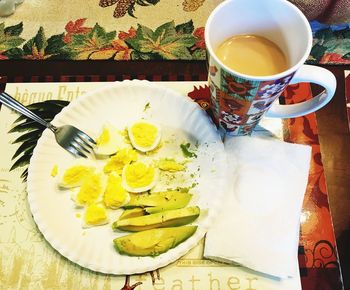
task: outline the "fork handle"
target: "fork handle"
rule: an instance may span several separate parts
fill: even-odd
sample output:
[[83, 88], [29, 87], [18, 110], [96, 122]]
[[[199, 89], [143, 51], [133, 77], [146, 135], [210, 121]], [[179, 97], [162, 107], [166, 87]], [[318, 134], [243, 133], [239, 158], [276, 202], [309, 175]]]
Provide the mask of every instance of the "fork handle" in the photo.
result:
[[0, 92], [0, 102], [12, 109], [13, 109], [22, 114], [43, 125], [53, 131], [56, 129], [51, 123], [47, 122], [43, 119], [28, 109], [23, 105], [8, 94], [6, 92], [2, 92], [1, 94]]

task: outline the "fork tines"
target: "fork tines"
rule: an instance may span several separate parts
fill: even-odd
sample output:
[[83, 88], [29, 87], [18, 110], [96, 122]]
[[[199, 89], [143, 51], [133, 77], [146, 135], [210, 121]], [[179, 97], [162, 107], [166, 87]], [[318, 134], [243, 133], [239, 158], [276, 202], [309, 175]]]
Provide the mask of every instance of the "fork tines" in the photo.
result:
[[76, 136], [75, 137], [71, 142], [71, 150], [68, 150], [75, 155], [77, 155], [86, 158], [90, 155], [94, 153], [94, 147], [96, 143], [91, 137], [79, 130]]

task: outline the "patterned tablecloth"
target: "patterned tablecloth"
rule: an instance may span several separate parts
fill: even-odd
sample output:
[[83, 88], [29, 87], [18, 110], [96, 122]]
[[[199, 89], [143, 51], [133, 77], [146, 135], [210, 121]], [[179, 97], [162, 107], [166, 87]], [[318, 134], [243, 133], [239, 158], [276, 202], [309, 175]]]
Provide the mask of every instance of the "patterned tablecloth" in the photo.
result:
[[[14, 14], [5, 18], [0, 18], [0, 59], [19, 59], [42, 60], [56, 59], [73, 60], [104, 60], [108, 59], [121, 60], [151, 60], [155, 59], [174, 60], [205, 60], [204, 26], [207, 18], [210, 13], [222, 0], [88, 0], [73, 1], [63, 0], [42, 1], [38, 0], [26, 0], [18, 6]], [[311, 22], [314, 33], [314, 44], [308, 62], [326, 64], [343, 64], [350, 63], [350, 31], [349, 24], [338, 26], [328, 26], [315, 22]]]
[[[202, 242], [178, 261], [152, 274], [154, 279], [154, 285], [149, 274], [131, 276], [131, 283], [142, 282], [136, 289], [170, 289], [174, 290], [189, 289], [246, 289], [252, 290], [275, 289], [294, 290], [302, 288], [306, 290], [337, 290], [342, 288], [336, 245], [329, 206], [321, 155], [318, 139], [316, 119], [314, 113], [307, 116], [283, 121], [265, 119], [256, 134], [272, 134], [288, 142], [312, 145], [312, 160], [301, 220], [301, 231], [299, 249], [299, 261], [300, 277], [283, 281], [276, 280], [263, 276], [239, 266], [231, 266], [206, 260], [202, 256], [203, 246]], [[8, 133], [18, 115], [3, 107], [0, 111], [0, 146], [3, 152], [0, 157], [0, 240], [0, 289], [122, 289], [126, 277], [100, 274], [82, 268], [64, 258], [50, 247], [38, 230], [31, 216], [26, 197], [25, 184], [21, 182], [21, 175], [28, 158], [20, 159], [29, 152], [18, 150], [18, 145], [11, 142], [23, 133]], [[5, 90], [25, 104], [51, 99], [68, 100], [74, 99], [89, 89], [104, 85], [102, 82], [85, 82], [92, 78], [63, 77], [59, 80], [66, 82], [49, 84], [31, 83], [8, 83]], [[160, 84], [167, 86], [193, 98], [205, 109], [209, 109], [208, 98], [208, 89], [205, 82], [164, 82]], [[289, 86], [284, 96], [286, 103], [304, 100], [311, 97], [311, 91], [308, 84]], [[16, 151], [18, 156], [11, 160]], [[9, 172], [10, 167], [17, 167]], [[94, 80], [100, 81], [95, 75]]]

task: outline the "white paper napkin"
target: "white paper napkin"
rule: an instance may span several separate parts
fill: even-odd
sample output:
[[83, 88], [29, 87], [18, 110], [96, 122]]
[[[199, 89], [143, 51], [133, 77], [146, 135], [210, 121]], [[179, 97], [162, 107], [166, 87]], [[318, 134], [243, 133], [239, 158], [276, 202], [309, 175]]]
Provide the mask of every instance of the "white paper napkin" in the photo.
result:
[[246, 136], [248, 137], [235, 137], [225, 140], [225, 149], [228, 155], [230, 182], [222, 210], [213, 227], [208, 231], [205, 242], [204, 257], [223, 262], [234, 262], [263, 273], [281, 278], [294, 277], [296, 268], [301, 209], [308, 178], [311, 150], [310, 146], [287, 143], [274, 139], [266, 139]]

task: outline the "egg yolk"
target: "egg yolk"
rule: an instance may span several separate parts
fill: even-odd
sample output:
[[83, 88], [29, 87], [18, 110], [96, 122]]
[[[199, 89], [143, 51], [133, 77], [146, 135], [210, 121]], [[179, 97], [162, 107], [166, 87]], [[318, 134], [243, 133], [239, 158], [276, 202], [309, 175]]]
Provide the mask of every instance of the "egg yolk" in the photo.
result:
[[92, 174], [89, 178], [85, 180], [80, 189], [77, 195], [77, 202], [80, 204], [90, 204], [96, 201], [100, 196], [103, 192], [104, 189], [102, 180], [101, 175], [97, 174]]
[[113, 172], [109, 175], [107, 186], [104, 195], [103, 200], [105, 205], [110, 208], [117, 208], [123, 205], [128, 197], [128, 194], [121, 185], [121, 181], [122, 181], [120, 176]]
[[86, 224], [93, 225], [98, 225], [106, 221], [107, 217], [107, 212], [105, 208], [101, 205], [97, 204], [90, 204], [86, 209], [85, 216], [85, 220]]
[[104, 127], [100, 136], [96, 139], [96, 143], [97, 145], [101, 145], [108, 144], [110, 140], [110, 134], [109, 130], [105, 127]]
[[148, 185], [152, 183], [155, 177], [155, 169], [151, 166], [149, 166], [141, 162], [135, 162], [125, 167], [125, 180], [128, 186], [132, 188], [140, 188]]
[[103, 169], [104, 173], [116, 172], [121, 175], [124, 166], [131, 163], [132, 162], [137, 160], [137, 153], [134, 149], [125, 148], [120, 150], [115, 155], [110, 158], [106, 164]]
[[177, 162], [173, 159], [161, 159], [158, 164], [159, 169], [160, 169], [164, 171], [168, 171], [172, 172], [181, 171], [185, 169], [185, 166], [182, 164]]
[[80, 185], [86, 178], [87, 177], [93, 173], [94, 169], [91, 167], [86, 166], [82, 165], [76, 165], [69, 168], [65, 171], [62, 179], [62, 183], [65, 185], [69, 185], [73, 186], [76, 185]]
[[131, 127], [131, 133], [133, 137], [134, 141], [138, 146], [143, 147], [145, 148], [150, 147], [155, 143], [158, 136], [158, 128], [155, 126], [151, 124], [144, 122], [138, 122]]
[[53, 177], [57, 176], [58, 172], [58, 166], [56, 165], [54, 165], [51, 171], [51, 176]]

